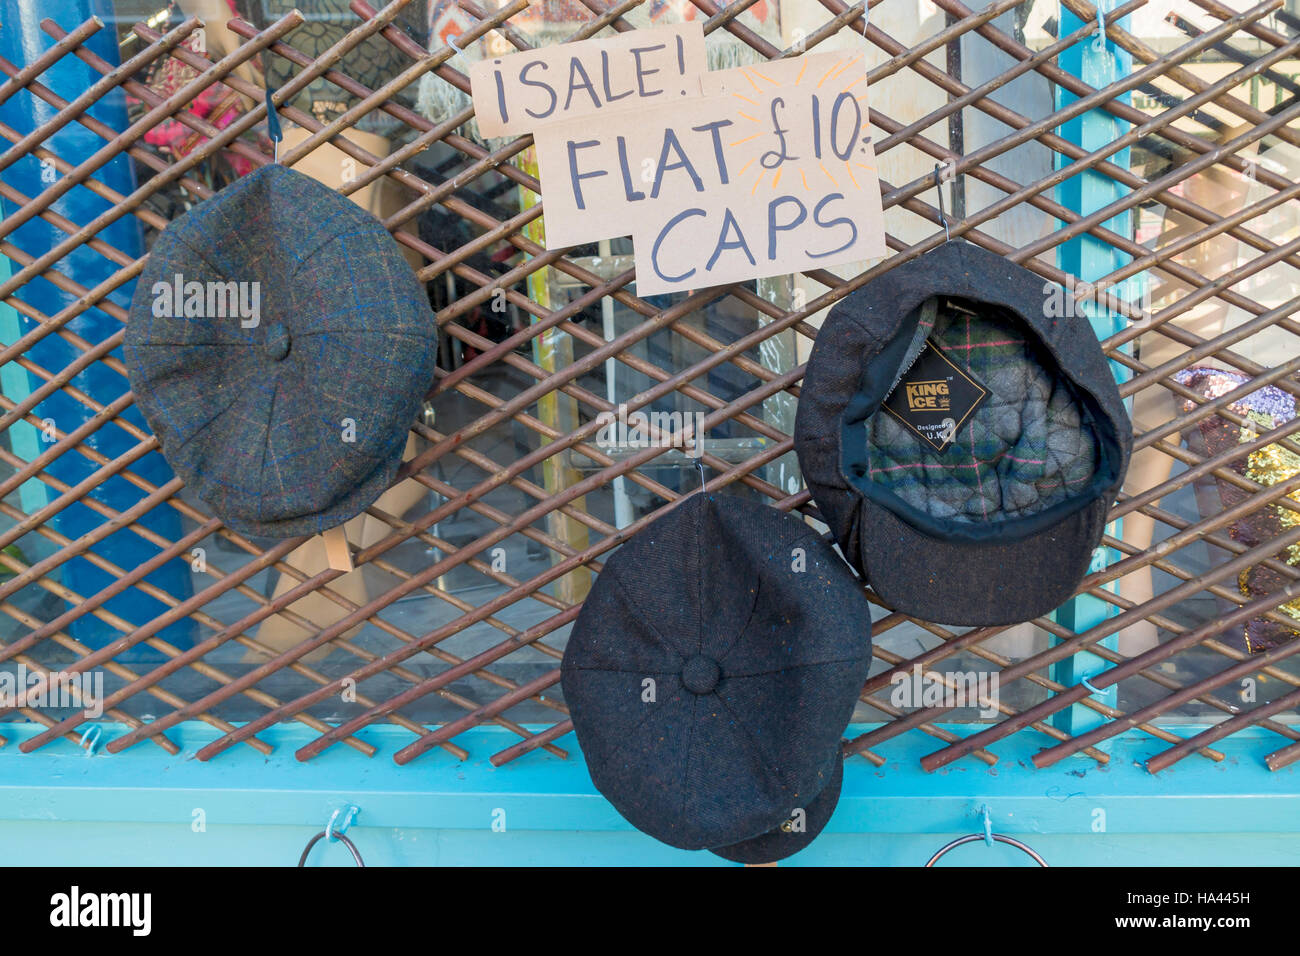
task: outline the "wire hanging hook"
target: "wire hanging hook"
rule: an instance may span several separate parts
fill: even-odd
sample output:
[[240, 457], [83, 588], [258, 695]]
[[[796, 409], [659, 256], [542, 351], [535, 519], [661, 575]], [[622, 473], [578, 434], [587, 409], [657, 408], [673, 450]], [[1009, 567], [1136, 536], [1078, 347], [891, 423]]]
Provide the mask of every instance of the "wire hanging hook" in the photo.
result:
[[945, 241], [951, 241], [949, 222], [946, 215], [941, 178], [942, 164], [936, 163], [934, 171], [934, 177], [938, 200], [940, 220], [945, 230]]
[[447, 45], [451, 47], [464, 62], [468, 62], [465, 56], [466, 51], [456, 43], [456, 34], [449, 34], [447, 38]]
[[[362, 868], [366, 866], [355, 844], [347, 837], [338, 832], [336, 839], [346, 847], [354, 860], [355, 865]], [[305, 868], [306, 861], [313, 847], [321, 840], [327, 837], [327, 831], [322, 831], [313, 836], [302, 852], [297, 865], [298, 868]]]
[[265, 93], [265, 103], [267, 114], [268, 135], [273, 143], [273, 162], [279, 164], [279, 151], [280, 141], [284, 138], [276, 107], [272, 98], [277, 88], [267, 86]]
[[[998, 833], [992, 833], [991, 837], [994, 842], [1012, 846], [1030, 856], [1040, 867], [1045, 868], [1049, 867], [1043, 857], [1026, 844], [1014, 838]], [[942, 857], [956, 847], [985, 839], [984, 834], [980, 833], [974, 833], [957, 839], [944, 846], [937, 852], [924, 864], [924, 868], [931, 868]]]
[[102, 734], [102, 730], [101, 726], [97, 724], [92, 724], [81, 736], [80, 741], [80, 745], [85, 749], [87, 758], [93, 756], [96, 752], [98, 748]]
[[1092, 41], [1092, 45], [1094, 50], [1099, 53], [1106, 52], [1107, 48], [1107, 42], [1106, 23], [1105, 19], [1106, 11], [1103, 5], [1104, 0], [1097, 0], [1097, 9], [1098, 29]]
[[[346, 832], [356, 815], [360, 812], [360, 808], [355, 805], [350, 805], [345, 808], [335, 809], [332, 813], [325, 829], [326, 838], [327, 842], [334, 842]], [[339, 823], [340, 814], [343, 818]]]

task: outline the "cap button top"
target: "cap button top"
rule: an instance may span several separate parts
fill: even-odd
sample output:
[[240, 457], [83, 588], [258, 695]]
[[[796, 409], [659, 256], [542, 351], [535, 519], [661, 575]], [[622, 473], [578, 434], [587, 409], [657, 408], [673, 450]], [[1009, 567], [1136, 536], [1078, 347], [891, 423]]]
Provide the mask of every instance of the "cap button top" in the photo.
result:
[[283, 323], [273, 323], [267, 327], [263, 346], [266, 356], [274, 361], [281, 361], [287, 356], [290, 350], [291, 339], [289, 331]]
[[681, 678], [685, 688], [695, 694], [703, 694], [711, 692], [716, 686], [721, 676], [720, 667], [716, 661], [704, 655], [697, 655], [686, 661], [682, 671]]

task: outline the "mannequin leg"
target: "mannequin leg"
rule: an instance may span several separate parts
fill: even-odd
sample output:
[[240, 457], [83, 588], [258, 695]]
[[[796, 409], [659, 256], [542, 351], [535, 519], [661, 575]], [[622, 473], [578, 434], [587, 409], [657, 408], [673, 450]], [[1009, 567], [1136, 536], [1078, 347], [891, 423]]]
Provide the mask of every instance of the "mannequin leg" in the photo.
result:
[[[308, 630], [278, 614], [268, 617], [259, 627], [256, 640], [280, 653], [306, 640], [343, 618], [348, 612], [338, 604], [313, 591], [290, 605], [289, 609], [316, 625], [316, 630]], [[426, 487], [413, 479], [406, 479], [384, 493], [375, 503], [374, 508], [399, 517], [427, 494]], [[349, 544], [363, 549], [374, 544], [392, 530], [389, 525], [364, 513], [349, 521], [344, 527]], [[321, 537], [315, 536], [289, 554], [284, 561], [309, 577], [324, 570], [328, 565]], [[365, 579], [366, 570], [364, 566], [333, 580], [328, 587], [356, 604], [363, 605], [370, 599]], [[277, 598], [300, 583], [290, 575], [280, 575], [272, 596]], [[417, 452], [420, 446], [414, 434], [409, 434], [403, 460], [411, 459]], [[326, 645], [309, 653], [302, 659], [310, 663], [328, 656], [332, 648]], [[342, 636], [349, 639], [359, 633], [363, 625], [357, 625]], [[250, 650], [246, 658], [261, 658]]]
[[[310, 631], [276, 614], [264, 621], [257, 632], [257, 640], [279, 653], [307, 639], [346, 616], [345, 608], [319, 595], [310, 594], [291, 605], [291, 610], [317, 625], [317, 630]], [[294, 165], [294, 169], [335, 188], [364, 168], [332, 144], [324, 143]], [[354, 191], [348, 198], [379, 216], [387, 215], [404, 201], [398, 192], [389, 189], [386, 178]], [[409, 478], [386, 492], [375, 504], [375, 508], [400, 517], [427, 493], [427, 488]], [[383, 522], [363, 513], [344, 525], [348, 541], [354, 546], [364, 548], [382, 539], [392, 529]], [[285, 558], [287, 563], [307, 575], [319, 573], [328, 566], [321, 537], [315, 536]], [[364, 604], [369, 600], [364, 567], [331, 581], [330, 588], [357, 604]], [[389, 141], [375, 134], [350, 129], [346, 135], [351, 141], [377, 155], [386, 155], [390, 149]], [[286, 125], [282, 152], [305, 140], [311, 134], [300, 126]], [[299, 583], [290, 576], [281, 575], [272, 594], [278, 597]], [[409, 433], [403, 460], [416, 454], [417, 438]], [[326, 657], [332, 648], [325, 646], [310, 653], [304, 659], [310, 662]], [[358, 625], [343, 636], [352, 637], [361, 630]], [[405, 253], [419, 260], [419, 255], [403, 247]]]
[[[1226, 215], [1239, 208], [1245, 195], [1243, 186], [1234, 175], [1215, 167], [1189, 179], [1186, 191], [1188, 198], [1204, 207]], [[1240, 249], [1237, 239], [1220, 236], [1194, 246], [1176, 260], [1212, 280], [1235, 266]], [[1134, 453], [1124, 485], [1126, 494], [1137, 494], [1169, 479], [1175, 460], [1150, 446]], [[1152, 385], [1133, 396], [1132, 416], [1135, 432], [1140, 434], [1171, 420], [1177, 412], [1173, 394], [1159, 385]], [[1172, 321], [1179, 327], [1206, 340], [1222, 333], [1236, 311], [1215, 299], [1208, 299]], [[1117, 650], [1128, 657], [1139, 654], [1158, 644], [1158, 628], [1144, 619], [1120, 630]], [[1183, 353], [1186, 347], [1155, 331], [1140, 337], [1140, 358], [1147, 367], [1157, 366]], [[1148, 565], [1119, 579], [1120, 596], [1141, 606], [1154, 596], [1152, 571]], [[1123, 541], [1142, 550], [1151, 546], [1155, 531], [1155, 520], [1134, 511], [1123, 518]], [[1164, 283], [1152, 299], [1165, 305], [1172, 304], [1191, 291], [1184, 283], [1154, 273]], [[1169, 214], [1165, 242], [1202, 228], [1204, 224], [1176, 213]], [[1181, 433], [1172, 433], [1165, 439], [1172, 443], [1181, 441]], [[1197, 364], [1213, 365], [1220, 364], [1210, 359]]]

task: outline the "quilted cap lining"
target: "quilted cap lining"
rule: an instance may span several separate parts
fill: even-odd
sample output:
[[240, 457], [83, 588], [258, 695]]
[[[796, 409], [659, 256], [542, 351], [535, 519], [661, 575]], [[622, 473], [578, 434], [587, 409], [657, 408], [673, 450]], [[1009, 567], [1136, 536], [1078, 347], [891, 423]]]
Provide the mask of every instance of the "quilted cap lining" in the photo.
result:
[[918, 308], [920, 320], [899, 369], [911, 363], [929, 338], [958, 366], [970, 372], [992, 394], [958, 430], [954, 441], [940, 453], [887, 412], [878, 411], [865, 421], [869, 481], [883, 486], [911, 507], [940, 520], [974, 523], [1029, 516], [1063, 502], [1083, 490], [1096, 471], [1099, 452], [1095, 431], [1082, 419], [1075, 391], [1029, 328], [1000, 307], [947, 296], [930, 298]]

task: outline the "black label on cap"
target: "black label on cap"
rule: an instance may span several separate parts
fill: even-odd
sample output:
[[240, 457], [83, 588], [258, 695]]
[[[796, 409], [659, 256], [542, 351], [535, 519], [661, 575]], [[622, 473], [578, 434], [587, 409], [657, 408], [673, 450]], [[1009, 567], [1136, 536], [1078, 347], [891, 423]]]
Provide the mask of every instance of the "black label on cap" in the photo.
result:
[[959, 429], [990, 395], [990, 391], [967, 371], [956, 364], [931, 340], [927, 340], [924, 348], [881, 406], [937, 451], [942, 451], [953, 441]]

